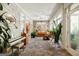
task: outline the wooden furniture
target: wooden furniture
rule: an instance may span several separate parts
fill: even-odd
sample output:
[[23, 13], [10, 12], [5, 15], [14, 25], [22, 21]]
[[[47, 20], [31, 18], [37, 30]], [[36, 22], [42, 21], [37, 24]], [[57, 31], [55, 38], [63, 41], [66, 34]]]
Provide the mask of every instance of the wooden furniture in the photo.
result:
[[18, 51], [19, 54], [20, 48], [21, 48], [25, 49], [23, 48], [24, 46], [24, 42], [21, 42], [27, 37], [24, 37], [20, 38], [22, 37], [19, 38], [15, 40], [10, 41], [10, 46], [12, 50], [12, 54], [16, 48], [17, 52]]
[[24, 32], [20, 34], [22, 35], [20, 36], [25, 37], [23, 40], [25, 47], [26, 45], [26, 32], [25, 34]]
[[47, 36], [49, 35], [45, 36], [44, 35], [43, 40], [50, 40], [49, 36]]
[[17, 54], [19, 54], [21, 48], [24, 50], [23, 46], [24, 48], [24, 44], [23, 40], [27, 37], [18, 37], [20, 38], [13, 39], [9, 41], [10, 45], [10, 47], [6, 49], [11, 50], [9, 52], [1, 53], [0, 56], [8, 56], [14, 54], [17, 50]]
[[39, 37], [43, 37], [47, 35], [49, 35], [49, 33], [44, 31], [39, 31], [35, 34]]

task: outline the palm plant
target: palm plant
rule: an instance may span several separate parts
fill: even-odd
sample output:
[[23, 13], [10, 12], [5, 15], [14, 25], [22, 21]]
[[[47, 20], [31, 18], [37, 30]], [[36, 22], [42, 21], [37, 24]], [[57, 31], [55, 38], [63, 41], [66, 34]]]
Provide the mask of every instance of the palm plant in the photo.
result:
[[62, 27], [61, 23], [57, 25], [55, 21], [53, 21], [53, 22], [55, 26], [55, 28], [53, 28], [54, 35], [55, 37], [55, 41], [53, 42], [58, 43], [59, 43], [59, 38], [61, 33], [61, 29]]
[[[10, 29], [7, 22], [3, 17], [4, 13], [1, 15], [0, 16], [0, 52], [3, 52], [1, 51], [9, 46], [9, 40], [11, 37], [10, 33]], [[0, 7], [0, 10], [3, 10], [1, 8], [3, 7]]]

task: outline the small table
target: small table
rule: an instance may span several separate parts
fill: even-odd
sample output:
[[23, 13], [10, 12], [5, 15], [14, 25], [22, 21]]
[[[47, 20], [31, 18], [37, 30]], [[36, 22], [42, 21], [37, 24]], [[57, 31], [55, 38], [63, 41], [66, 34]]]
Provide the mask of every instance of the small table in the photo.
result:
[[47, 35], [43, 37], [43, 40], [50, 40], [49, 36]]

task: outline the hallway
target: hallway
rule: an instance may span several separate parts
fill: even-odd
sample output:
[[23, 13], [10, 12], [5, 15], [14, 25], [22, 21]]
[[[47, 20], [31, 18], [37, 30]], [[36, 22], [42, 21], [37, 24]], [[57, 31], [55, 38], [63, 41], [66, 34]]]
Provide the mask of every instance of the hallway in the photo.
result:
[[[0, 3], [0, 34], [0, 54], [3, 55], [10, 55], [15, 56], [16, 54], [20, 56], [71, 56], [71, 55], [75, 56], [79, 56], [79, 4], [73, 3]], [[60, 47], [58, 47], [58, 49], [56, 44], [54, 44], [54, 40], [51, 40], [54, 38], [55, 39], [55, 43], [57, 43], [61, 42]], [[52, 39], [48, 40], [49, 38], [53, 38]], [[24, 50], [21, 48], [25, 48]], [[45, 40], [42, 39], [44, 38]]]
[[37, 37], [30, 39], [29, 43], [23, 52], [22, 51], [20, 55], [23, 56], [70, 56], [69, 52], [68, 54], [64, 49], [59, 48], [56, 50], [54, 46], [54, 43], [52, 44], [51, 40], [43, 40], [41, 36], [41, 39], [40, 37]]

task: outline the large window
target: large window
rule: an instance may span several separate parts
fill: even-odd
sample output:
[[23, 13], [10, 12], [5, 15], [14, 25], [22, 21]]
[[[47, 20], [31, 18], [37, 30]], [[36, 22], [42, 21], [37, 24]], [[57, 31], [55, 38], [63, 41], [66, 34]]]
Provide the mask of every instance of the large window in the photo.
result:
[[79, 19], [78, 21], [78, 16], [75, 16], [71, 15], [70, 22], [70, 29], [71, 41], [71, 46], [73, 49], [77, 49], [77, 44], [78, 42], [77, 43], [78, 39], [78, 33], [79, 29], [78, 24]]
[[71, 42], [71, 48], [75, 50], [78, 48], [78, 41], [79, 37], [78, 39], [79, 35], [78, 36], [79, 32], [79, 10], [75, 12], [73, 12], [70, 16], [70, 30]]

